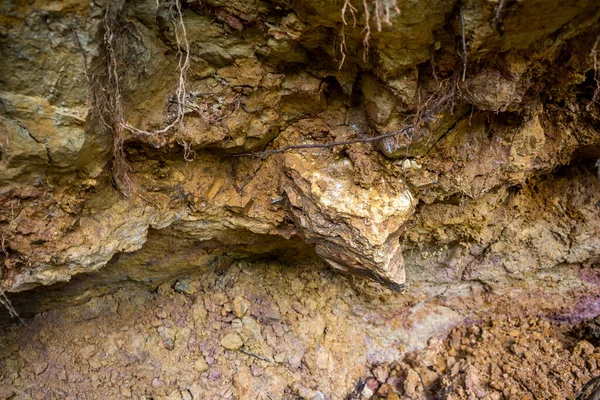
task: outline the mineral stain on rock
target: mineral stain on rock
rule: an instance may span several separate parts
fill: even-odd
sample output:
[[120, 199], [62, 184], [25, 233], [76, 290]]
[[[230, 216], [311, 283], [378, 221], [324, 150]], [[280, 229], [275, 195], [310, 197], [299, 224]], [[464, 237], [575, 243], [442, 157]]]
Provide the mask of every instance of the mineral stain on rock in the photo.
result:
[[[600, 156], [600, 8], [596, 1], [504, 1], [302, 0], [294, 2], [108, 0], [100, 2], [61, 0], [48, 3], [6, 0], [0, 8], [0, 321], [5, 325], [0, 347], [0, 397], [27, 398], [307, 398], [311, 399], [374, 398], [562, 398], [575, 396], [580, 385], [597, 374], [597, 337], [594, 319], [571, 331], [570, 325], [600, 315], [600, 180], [597, 173]], [[27, 327], [11, 325], [19, 314]]]

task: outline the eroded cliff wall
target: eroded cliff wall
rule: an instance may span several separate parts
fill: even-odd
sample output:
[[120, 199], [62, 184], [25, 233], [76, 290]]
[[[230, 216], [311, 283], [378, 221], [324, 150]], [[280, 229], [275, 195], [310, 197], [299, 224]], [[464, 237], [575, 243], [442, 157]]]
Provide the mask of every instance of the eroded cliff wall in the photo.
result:
[[267, 254], [290, 258], [319, 256], [336, 269], [368, 276], [397, 289], [406, 283], [453, 284], [470, 281], [487, 289], [524, 280], [535, 286], [544, 270], [577, 276], [573, 266], [594, 266], [600, 254], [600, 183], [597, 169], [600, 156], [598, 57], [600, 8], [596, 1], [365, 1], [191, 1], [180, 3], [146, 1], [4, 2], [1, 7], [0, 108], [0, 176], [1, 288], [10, 293], [66, 281], [109, 265], [113, 280], [161, 280], [193, 268], [228, 264], [234, 259]]

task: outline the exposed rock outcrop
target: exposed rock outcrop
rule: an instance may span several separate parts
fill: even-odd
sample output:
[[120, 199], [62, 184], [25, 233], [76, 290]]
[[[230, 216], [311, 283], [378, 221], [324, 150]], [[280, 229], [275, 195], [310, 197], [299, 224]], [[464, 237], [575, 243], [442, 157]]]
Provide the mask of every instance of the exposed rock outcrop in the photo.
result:
[[[596, 264], [600, 255], [599, 186], [595, 164], [600, 155], [597, 58], [600, 11], [595, 1], [562, 2], [398, 2], [398, 10], [384, 2], [367, 2], [371, 19], [357, 3], [344, 13], [338, 1], [265, 2], [211, 1], [166, 4], [150, 1], [95, 3], [72, 1], [26, 4], [11, 1], [2, 6], [0, 120], [1, 144], [0, 175], [1, 288], [14, 292], [70, 279], [75, 275], [94, 271], [165, 237], [180, 263], [165, 263], [163, 279], [187, 268], [227, 259], [293, 251], [316, 253], [337, 269], [366, 275], [396, 287], [421, 278], [434, 282], [477, 280], [489, 285], [562, 264]], [[382, 4], [389, 8], [389, 24], [370, 9]], [[144, 273], [130, 272], [142, 281]]]
[[352, 163], [349, 158], [329, 159], [325, 156], [305, 157], [294, 154], [287, 154], [284, 159], [285, 172], [289, 177], [282, 186], [289, 201], [293, 218], [301, 236], [308, 242], [316, 244], [316, 252], [336, 269], [369, 272], [391, 284], [402, 284], [405, 280], [404, 263], [399, 239], [400, 227], [414, 209], [415, 202], [409, 190], [402, 184], [383, 176], [366, 188], [355, 185], [353, 178], [354, 173]]

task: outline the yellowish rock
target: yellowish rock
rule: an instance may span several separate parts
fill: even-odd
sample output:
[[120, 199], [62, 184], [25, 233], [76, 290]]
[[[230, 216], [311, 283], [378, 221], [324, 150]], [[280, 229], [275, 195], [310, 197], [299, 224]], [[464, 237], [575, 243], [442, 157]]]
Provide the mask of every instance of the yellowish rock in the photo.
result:
[[238, 350], [242, 347], [244, 343], [240, 335], [234, 332], [233, 332], [226, 334], [221, 340], [221, 344], [225, 349], [232, 350]]
[[248, 310], [250, 305], [248, 301], [242, 297], [240, 296], [236, 296], [238, 297], [235, 297], [232, 303], [233, 314], [238, 318], [243, 318]]

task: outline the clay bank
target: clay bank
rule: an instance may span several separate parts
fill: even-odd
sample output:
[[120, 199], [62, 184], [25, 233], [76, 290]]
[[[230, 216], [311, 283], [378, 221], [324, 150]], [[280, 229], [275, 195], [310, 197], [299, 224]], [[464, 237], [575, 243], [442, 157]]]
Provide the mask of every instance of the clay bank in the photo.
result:
[[[420, 0], [231, 1], [59, 0], [50, 2], [9, 0], [0, 5], [0, 320], [4, 328], [0, 342], [0, 398], [245, 398], [251, 399], [438, 398], [569, 398], [597, 372], [600, 353], [586, 333], [576, 336], [572, 327], [600, 314], [600, 6], [594, 0]], [[521, 378], [507, 360], [500, 374], [477, 365], [486, 357], [502, 359], [504, 353], [475, 353], [493, 345], [531, 361], [530, 371]], [[545, 351], [559, 361], [560, 384], [535, 377]], [[542, 334], [553, 346], [535, 342]], [[521, 337], [531, 339], [516, 351]]]

